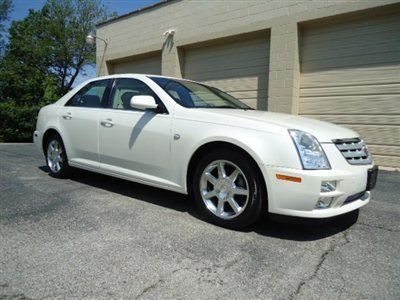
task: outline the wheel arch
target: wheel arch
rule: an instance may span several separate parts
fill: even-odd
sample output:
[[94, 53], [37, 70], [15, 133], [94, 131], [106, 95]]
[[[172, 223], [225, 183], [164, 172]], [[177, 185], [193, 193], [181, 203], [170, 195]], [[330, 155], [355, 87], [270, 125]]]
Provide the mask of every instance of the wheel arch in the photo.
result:
[[268, 193], [265, 175], [264, 174], [261, 169], [261, 161], [256, 154], [239, 143], [235, 144], [227, 141], [216, 140], [214, 141], [208, 141], [199, 146], [196, 150], [192, 155], [189, 161], [186, 174], [186, 188], [188, 193], [192, 193], [192, 180], [195, 170], [197, 162], [205, 155], [211, 151], [218, 149], [227, 149], [236, 151], [246, 156], [252, 163], [255, 168], [257, 175], [261, 177], [263, 186], [268, 203]]
[[62, 140], [64, 140], [63, 139], [60, 133], [56, 128], [51, 127], [47, 129], [46, 130], [43, 135], [42, 142], [42, 148], [44, 155], [46, 152], [46, 148], [45, 150], [47, 140], [52, 134], [56, 134], [59, 135]]

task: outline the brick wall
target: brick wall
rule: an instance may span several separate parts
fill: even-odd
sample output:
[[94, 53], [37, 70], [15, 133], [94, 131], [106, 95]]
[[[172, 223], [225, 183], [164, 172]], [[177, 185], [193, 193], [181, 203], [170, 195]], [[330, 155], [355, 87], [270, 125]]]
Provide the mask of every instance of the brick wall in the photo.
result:
[[[375, 7], [398, 2], [386, 0], [376, 1], [334, 1], [330, 0], [319, 1], [203, 1], [178, 0], [167, 2], [157, 6], [98, 26], [97, 35], [107, 40], [108, 44], [103, 61], [104, 43], [98, 42], [97, 47], [97, 60], [101, 75], [108, 74], [113, 61], [161, 50], [162, 54], [162, 74], [180, 77], [182, 72], [183, 55], [180, 47], [216, 39], [268, 29], [271, 31], [269, 74], [268, 110], [297, 114], [297, 106], [299, 94], [299, 83], [298, 24], [302, 22]], [[164, 32], [171, 28], [177, 31], [167, 47], [165, 41]]]

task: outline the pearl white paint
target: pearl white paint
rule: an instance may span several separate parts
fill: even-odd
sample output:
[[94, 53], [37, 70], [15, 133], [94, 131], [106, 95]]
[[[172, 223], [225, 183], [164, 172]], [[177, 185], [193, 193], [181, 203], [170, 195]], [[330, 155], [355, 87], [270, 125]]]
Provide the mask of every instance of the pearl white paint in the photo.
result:
[[[100, 78], [135, 78], [143, 81], [158, 95], [168, 110], [169, 114], [159, 114], [149, 111], [128, 111], [98, 108], [66, 107], [65, 103], [81, 88], [89, 82], [98, 78], [83, 83], [53, 104], [42, 108], [39, 114], [34, 137], [34, 141], [42, 154], [43, 136], [47, 130], [54, 129], [59, 133], [64, 142], [70, 165], [76, 167], [182, 193], [188, 193], [186, 180], [189, 163], [193, 155], [199, 147], [211, 142], [221, 141], [233, 144], [241, 148], [254, 158], [262, 173], [268, 190], [268, 211], [274, 213], [295, 216], [318, 218], [335, 216], [358, 208], [369, 202], [369, 192], [365, 200], [357, 200], [344, 206], [341, 205], [348, 196], [365, 190], [367, 178], [367, 169], [373, 165], [349, 165], [332, 141], [333, 139], [359, 137], [356, 132], [333, 124], [291, 115], [259, 111], [228, 109], [191, 109], [180, 106], [174, 100], [146, 75], [120, 74]], [[303, 170], [295, 147], [288, 133], [288, 129], [297, 129], [311, 133], [319, 140], [332, 166], [332, 170]], [[338, 189], [329, 195], [336, 198], [334, 206], [323, 210], [313, 209], [320, 196], [321, 180], [338, 181]], [[303, 178], [301, 183], [280, 180], [276, 178], [276, 173]], [[110, 122], [111, 126], [104, 126], [104, 122]]]

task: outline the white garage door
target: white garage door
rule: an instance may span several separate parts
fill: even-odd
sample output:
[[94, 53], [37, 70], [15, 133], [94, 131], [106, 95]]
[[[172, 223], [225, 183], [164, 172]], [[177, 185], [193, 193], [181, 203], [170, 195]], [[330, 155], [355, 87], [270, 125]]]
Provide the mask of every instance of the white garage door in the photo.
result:
[[303, 32], [301, 50], [301, 84], [299, 110], [299, 114], [341, 124], [357, 131], [366, 141], [375, 158], [375, 162], [381, 166], [400, 167], [400, 12], [377, 16], [360, 17], [354, 19], [323, 25], [319, 24], [306, 27]]
[[207, 83], [231, 94], [254, 108], [267, 109], [267, 97], [269, 53], [269, 45], [268, 36], [266, 33], [263, 37], [240, 39], [210, 46], [200, 47], [193, 49], [185, 49], [184, 77], [190, 79]]
[[128, 60], [119, 62], [112, 65], [112, 74], [132, 73], [145, 74], [150, 74], [161, 75], [161, 55], [157, 55], [155, 56], [148, 57], [132, 60]]

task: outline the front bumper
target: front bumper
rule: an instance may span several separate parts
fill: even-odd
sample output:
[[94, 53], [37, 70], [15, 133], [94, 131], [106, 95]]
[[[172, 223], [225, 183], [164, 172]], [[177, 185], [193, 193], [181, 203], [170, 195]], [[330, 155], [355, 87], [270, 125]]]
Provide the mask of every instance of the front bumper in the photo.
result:
[[[367, 189], [368, 171], [373, 168], [373, 164], [363, 165], [350, 165], [338, 150], [334, 144], [327, 143], [322, 145], [332, 167], [332, 170], [306, 170], [264, 165], [263, 171], [267, 186], [268, 192], [268, 208], [271, 213], [279, 214], [298, 217], [315, 218], [328, 218], [344, 214], [357, 209], [367, 204], [370, 200], [371, 194]], [[321, 185], [323, 181], [336, 181], [336, 189], [331, 192], [321, 192]], [[327, 208], [316, 208], [316, 204], [320, 198], [328, 198], [332, 198], [331, 205]], [[278, 179], [276, 174], [301, 178], [301, 182], [296, 182]]]
[[[297, 217], [316, 218], [328, 218], [347, 213], [360, 208], [365, 205], [370, 201], [371, 193], [367, 190], [368, 170], [373, 168], [373, 163], [364, 165], [351, 165], [348, 162], [333, 143], [321, 143], [321, 144], [332, 168], [328, 170], [307, 170], [277, 166], [265, 164], [263, 170], [268, 192], [268, 208], [271, 213]], [[335, 181], [336, 185], [336, 189], [330, 192], [321, 192], [321, 186], [323, 181]], [[329, 199], [333, 200], [327, 208], [317, 208], [317, 202], [322, 199]], [[277, 174], [298, 178], [297, 182], [279, 179], [277, 178]]]
[[[352, 166], [344, 170], [299, 170], [280, 167], [266, 166], [268, 194], [269, 212], [271, 213], [291, 216], [311, 218], [327, 218], [337, 216], [357, 209], [367, 204], [370, 200], [370, 191], [366, 191], [368, 171], [373, 165], [366, 165], [362, 166]], [[336, 189], [331, 192], [321, 192], [321, 185], [323, 181], [336, 181]], [[316, 208], [316, 203], [322, 198], [330, 198], [332, 201], [328, 208]], [[301, 182], [297, 182], [279, 179], [277, 178], [276, 174], [281, 174], [292, 177], [301, 178]]]

